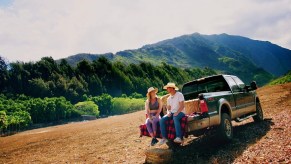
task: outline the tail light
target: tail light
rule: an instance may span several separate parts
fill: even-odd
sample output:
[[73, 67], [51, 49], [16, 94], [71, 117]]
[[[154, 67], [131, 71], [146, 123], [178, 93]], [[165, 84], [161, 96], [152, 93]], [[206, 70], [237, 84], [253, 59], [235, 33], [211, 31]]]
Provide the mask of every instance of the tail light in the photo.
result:
[[198, 96], [199, 100], [199, 104], [200, 110], [202, 116], [207, 117], [208, 115], [208, 107], [204, 97], [203, 94], [199, 94]]
[[204, 113], [208, 113], [208, 109], [207, 104], [205, 100], [200, 100], [200, 108], [202, 115]]

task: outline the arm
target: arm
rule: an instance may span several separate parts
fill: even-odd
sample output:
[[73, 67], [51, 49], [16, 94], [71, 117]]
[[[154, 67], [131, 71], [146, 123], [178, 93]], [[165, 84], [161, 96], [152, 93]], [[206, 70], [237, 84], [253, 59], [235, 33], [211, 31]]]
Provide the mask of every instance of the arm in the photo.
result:
[[180, 101], [182, 102], [179, 102], [179, 108], [177, 112], [173, 114], [175, 115], [173, 116], [177, 116], [184, 108], [184, 101]]
[[163, 104], [160, 98], [158, 98], [159, 107], [158, 111], [156, 115], [156, 117], [160, 117], [159, 116], [162, 110]]
[[169, 101], [169, 97], [167, 100], [167, 107], [166, 105], [167, 111], [167, 116], [170, 117], [171, 117], [172, 113], [171, 115], [171, 106], [168, 104], [170, 104]]
[[149, 102], [150, 101], [146, 100], [145, 105], [145, 110], [148, 117], [149, 118], [151, 119], [151, 117], [149, 109]]
[[179, 94], [179, 99], [178, 97], [179, 104], [179, 108], [175, 114], [174, 112], [174, 116], [176, 116], [181, 112], [184, 110], [184, 102], [185, 100], [183, 94]]

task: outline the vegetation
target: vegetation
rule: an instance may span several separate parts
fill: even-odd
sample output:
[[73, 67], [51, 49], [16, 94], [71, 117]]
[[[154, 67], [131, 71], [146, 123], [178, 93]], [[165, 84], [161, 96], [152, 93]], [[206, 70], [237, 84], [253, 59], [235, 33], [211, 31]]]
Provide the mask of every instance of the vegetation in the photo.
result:
[[122, 114], [131, 112], [139, 110], [144, 108], [145, 99], [138, 99], [134, 98], [130, 99], [129, 98], [125, 98], [119, 97], [121, 98], [113, 98], [112, 101], [112, 106], [114, 110], [113, 109], [112, 114]]
[[144, 98], [140, 99], [127, 97], [113, 98], [109, 94], [104, 94], [95, 97], [91, 97], [84, 101], [73, 105], [67, 100], [63, 97], [56, 98], [56, 97], [43, 99], [39, 98], [33, 98], [22, 95], [12, 98], [7, 97], [2, 94], [0, 97], [0, 133], [5, 132], [18, 131], [24, 129], [31, 124], [55, 122], [79, 117], [82, 115], [93, 115], [97, 117], [101, 115], [105, 115], [122, 114], [140, 110], [144, 108]]
[[276, 79], [269, 83], [269, 85], [274, 85], [281, 84], [290, 83], [291, 81], [291, 71], [288, 72], [288, 73], [283, 76]]
[[88, 114], [86, 115], [92, 115], [98, 117], [99, 117], [99, 113], [100, 113], [98, 109], [98, 105], [97, 105], [92, 101], [83, 101], [85, 102], [80, 102], [75, 105], [76, 108], [80, 114], [84, 115]]
[[[110, 62], [106, 57], [101, 57], [91, 63], [85, 60], [78, 63], [76, 67], [71, 66], [63, 59], [59, 64], [50, 57], [45, 57], [36, 63], [30, 62], [28, 63], [18, 62], [7, 64], [2, 60], [0, 69], [3, 74], [1, 74], [1, 84], [0, 93], [16, 95], [21, 94], [37, 98], [54, 97], [64, 97], [72, 103], [74, 104], [81, 101], [85, 101], [89, 97], [99, 96], [103, 94], [108, 94], [114, 97], [119, 97], [123, 94], [129, 95], [136, 98], [140, 98], [144, 96], [149, 86], [153, 86], [157, 87], [161, 90], [163, 85], [171, 81], [180, 85], [191, 80], [204, 76], [216, 74], [214, 70], [208, 68], [200, 69], [196, 68], [188, 69], [182, 69], [163, 63], [157, 66], [144, 62], [137, 64], [131, 64], [127, 65], [120, 62]], [[105, 115], [108, 111], [104, 113]]]
[[58, 63], [50, 57], [43, 57], [40, 61], [27, 63], [21, 62], [7, 63], [4, 59], [0, 57], [0, 95], [0, 131], [18, 131], [32, 124], [47, 123], [74, 118], [87, 114], [97, 116], [104, 115], [121, 114], [143, 109], [145, 93], [150, 86], [158, 87], [162, 92], [162, 87], [169, 82], [174, 82], [181, 86], [185, 82], [204, 76], [216, 74], [214, 70], [208, 68], [200, 69], [196, 68], [188, 69], [182, 69], [163, 63], [161, 65], [155, 66], [149, 63], [142, 62], [138, 64], [126, 64], [119, 62], [112, 63], [106, 57], [101, 57], [91, 63], [85, 60], [80, 62], [74, 67], [70, 66], [65, 59]]
[[34, 98], [28, 97], [24, 95], [21, 95], [17, 97], [9, 98], [1, 94], [0, 97], [0, 131], [5, 130], [13, 131], [17, 131], [23, 129], [29, 125], [33, 123], [46, 123], [68, 119], [80, 116], [80, 113], [76, 110], [72, 104], [63, 97], [55, 98], [43, 98], [45, 99], [38, 98]]

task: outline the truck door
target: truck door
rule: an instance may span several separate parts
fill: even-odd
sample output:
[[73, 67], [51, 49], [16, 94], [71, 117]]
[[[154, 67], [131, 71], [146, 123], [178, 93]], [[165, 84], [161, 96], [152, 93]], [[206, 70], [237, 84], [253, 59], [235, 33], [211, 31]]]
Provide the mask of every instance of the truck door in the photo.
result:
[[238, 86], [240, 91], [239, 93], [241, 94], [240, 96], [242, 99], [242, 108], [245, 108], [241, 110], [241, 114], [245, 114], [249, 113], [253, 111], [255, 111], [255, 98], [253, 93], [252, 92], [248, 92], [245, 88], [245, 84], [237, 77], [236, 76], [232, 76], [232, 77]]
[[243, 109], [245, 106], [245, 95], [244, 95], [242, 90], [241, 90], [237, 84], [231, 76], [225, 76], [225, 78], [229, 85], [232, 91], [235, 103], [235, 109], [234, 107], [232, 114], [234, 115], [231, 117], [235, 118], [241, 116], [243, 113], [241, 109]]

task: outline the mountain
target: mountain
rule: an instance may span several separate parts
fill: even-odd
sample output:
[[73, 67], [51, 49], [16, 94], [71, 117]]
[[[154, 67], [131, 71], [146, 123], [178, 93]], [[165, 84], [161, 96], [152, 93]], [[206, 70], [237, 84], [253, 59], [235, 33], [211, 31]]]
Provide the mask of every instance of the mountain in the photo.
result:
[[225, 34], [221, 34], [223, 35], [215, 35], [203, 36], [206, 38], [210, 40], [221, 44], [225, 46], [241, 53], [245, 56], [249, 58], [251, 60], [259, 67], [261, 67], [267, 71], [277, 76], [283, 75], [284, 74], [290, 70], [291, 70], [291, 50], [286, 49], [279, 46], [266, 41], [251, 40], [251, 39], [244, 37], [236, 36], [232, 36]]
[[[222, 73], [235, 74], [242, 78], [244, 81], [249, 82], [255, 80], [262, 84], [264, 84], [271, 80], [275, 76], [279, 76], [291, 70], [291, 50], [286, 49], [274, 44], [267, 42], [254, 40], [244, 37], [224, 34], [216, 35], [204, 35], [197, 33], [189, 35], [185, 35], [171, 39], [166, 40], [153, 44], [146, 45], [138, 49], [121, 51], [116, 53], [90, 55], [82, 54], [67, 58], [71, 64], [75, 64], [78, 62], [84, 57], [88, 60], [94, 60], [101, 56], [105, 56], [111, 60], [126, 63], [150, 62], [154, 64], [159, 64], [163, 62], [179, 67], [185, 68], [198, 67], [210, 67], [217, 70]], [[77, 60], [72, 60], [72, 58], [80, 58]]]
[[[97, 59], [101, 56], [107, 56], [105, 57], [112, 60], [114, 58], [114, 54], [110, 53], [102, 54], [101, 55], [95, 54], [79, 53], [81, 54], [78, 54], [71, 56], [67, 58], [64, 59], [71, 65], [76, 66], [78, 62], [83, 61], [81, 60], [93, 61]], [[57, 61], [60, 62], [60, 60]]]

